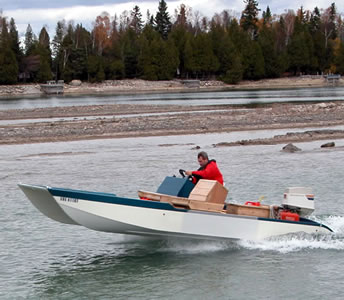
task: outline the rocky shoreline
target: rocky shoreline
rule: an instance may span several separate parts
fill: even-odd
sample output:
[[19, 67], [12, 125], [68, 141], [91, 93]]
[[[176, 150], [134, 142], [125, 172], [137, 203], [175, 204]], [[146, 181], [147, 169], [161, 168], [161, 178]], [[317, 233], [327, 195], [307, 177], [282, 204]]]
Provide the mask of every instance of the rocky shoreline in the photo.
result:
[[[344, 101], [321, 103], [276, 103], [260, 105], [255, 107], [249, 106], [222, 105], [216, 106], [192, 106], [160, 105], [138, 105], [124, 104], [45, 108], [33, 109], [8, 110], [0, 111], [0, 145], [83, 140], [95, 139], [153, 136], [180, 135], [239, 131], [248, 130], [315, 127], [319, 128], [340, 125], [344, 125]], [[324, 134], [307, 134], [289, 139], [278, 139], [272, 143], [281, 143], [293, 141], [307, 141], [323, 139], [339, 139], [344, 138], [344, 132], [328, 132]], [[248, 142], [240, 142], [236, 145], [249, 144]], [[267, 141], [259, 141], [264, 144]]]
[[[282, 89], [293, 88], [316, 87], [324, 87], [330, 85], [323, 76], [300, 76], [298, 77], [291, 77], [272, 79], [266, 79], [254, 81], [242, 81], [238, 84], [234, 85], [226, 84], [220, 81], [214, 80], [202, 81], [193, 81], [197, 84], [187, 84], [188, 80], [154, 81], [147, 81], [138, 79], [122, 80], [108, 80], [101, 83], [90, 83], [75, 81], [68, 84], [64, 84], [64, 94], [94, 94], [119, 93], [123, 93], [152, 92], [157, 91], [162, 92], [200, 90], [209, 90], [264, 89], [273, 89], [277, 88]], [[0, 97], [28, 96], [40, 95], [44, 94], [39, 84], [21, 84], [19, 85], [0, 85]], [[342, 78], [335, 84], [338, 86], [344, 86], [344, 79]]]
[[[271, 138], [264, 138], [258, 139], [244, 140], [233, 142], [223, 142], [212, 145], [215, 147], [245, 146], [252, 145], [272, 145], [288, 143], [307, 142], [317, 140], [340, 139], [344, 139], [344, 130], [319, 129], [320, 130], [309, 130], [301, 132], [289, 132], [283, 135], [276, 135]], [[321, 145], [323, 147], [334, 147], [336, 143], [329, 143]], [[331, 146], [328, 145], [331, 144]]]

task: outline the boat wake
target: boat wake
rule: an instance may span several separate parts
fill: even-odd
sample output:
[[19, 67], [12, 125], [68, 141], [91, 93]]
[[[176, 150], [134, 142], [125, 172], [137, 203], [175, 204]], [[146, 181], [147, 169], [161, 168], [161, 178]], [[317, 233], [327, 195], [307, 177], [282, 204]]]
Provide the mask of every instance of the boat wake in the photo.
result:
[[185, 241], [173, 239], [166, 241], [159, 250], [163, 252], [175, 252], [181, 254], [203, 254], [215, 252], [224, 252], [243, 249], [250, 250], [269, 251], [283, 253], [296, 252], [313, 249], [334, 250], [344, 250], [344, 217], [340, 216], [328, 216], [324, 217], [317, 217], [313, 218], [314, 221], [325, 224], [334, 230], [333, 234], [310, 234], [300, 233], [274, 237], [266, 240], [258, 241], [254, 241], [242, 240], [230, 242], [214, 241], [203, 241], [191, 240]]
[[313, 220], [328, 225], [334, 231], [333, 234], [306, 234], [302, 233], [296, 234], [290, 234], [271, 238], [267, 240], [259, 241], [246, 241], [242, 240], [237, 242], [240, 247], [251, 250], [270, 251], [274, 251], [282, 253], [295, 252], [312, 249], [335, 250], [344, 250], [344, 217], [340, 216], [330, 216], [326, 217], [317, 217]]
[[161, 251], [168, 252], [175, 252], [179, 254], [191, 254], [189, 255], [198, 254], [203, 254], [216, 252], [227, 251], [233, 249], [239, 249], [239, 246], [235, 243], [231, 242], [209, 241], [199, 240], [201, 241], [193, 240], [186, 241], [176, 240], [169, 240]]

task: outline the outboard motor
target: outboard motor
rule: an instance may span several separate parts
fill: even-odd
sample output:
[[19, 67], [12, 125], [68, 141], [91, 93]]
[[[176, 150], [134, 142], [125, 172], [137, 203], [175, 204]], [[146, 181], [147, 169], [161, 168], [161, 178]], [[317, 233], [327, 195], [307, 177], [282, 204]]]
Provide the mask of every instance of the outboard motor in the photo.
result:
[[311, 214], [314, 210], [314, 195], [311, 188], [307, 187], [290, 187], [285, 190], [284, 194], [284, 198], [282, 202], [282, 207], [287, 210], [297, 213], [300, 217], [305, 217]]

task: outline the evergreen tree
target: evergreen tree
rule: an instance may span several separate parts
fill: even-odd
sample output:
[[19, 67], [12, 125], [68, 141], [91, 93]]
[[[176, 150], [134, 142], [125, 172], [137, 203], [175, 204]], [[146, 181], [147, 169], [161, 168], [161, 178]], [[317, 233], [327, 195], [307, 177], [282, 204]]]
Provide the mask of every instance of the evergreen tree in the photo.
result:
[[131, 21], [129, 26], [134, 30], [137, 35], [138, 35], [142, 32], [143, 26], [142, 15], [140, 11], [140, 8], [136, 5], [131, 12]]
[[199, 65], [197, 64], [197, 60], [195, 54], [193, 50], [194, 48], [194, 42], [190, 37], [186, 39], [186, 40], [184, 48], [184, 67], [186, 74], [186, 78], [193, 77], [193, 75], [200, 71]]
[[63, 55], [62, 44], [66, 29], [65, 26], [65, 22], [63, 21], [58, 21], [56, 26], [55, 35], [52, 42], [52, 55], [54, 59], [53, 60], [53, 69], [55, 74], [55, 78], [57, 79], [61, 78], [62, 62]]
[[331, 39], [335, 39], [337, 36], [336, 19], [336, 14], [337, 14], [336, 10], [335, 3], [332, 3], [329, 9], [329, 15], [330, 27], [331, 33], [330, 37]]
[[344, 43], [342, 42], [341, 41], [340, 45], [337, 56], [336, 56], [335, 60], [336, 72], [342, 75], [344, 75]]
[[252, 40], [256, 38], [258, 25], [257, 27], [258, 18], [257, 20], [259, 10], [261, 9], [258, 9], [258, 2], [255, 0], [244, 0], [244, 3], [246, 3], [246, 6], [242, 14], [240, 22], [244, 30], [248, 32]]
[[18, 70], [18, 66], [14, 52], [8, 47], [3, 48], [5, 49], [1, 49], [0, 54], [0, 84], [13, 84], [17, 83]]
[[291, 71], [293, 71], [295, 75], [299, 74], [301, 72], [305, 72], [310, 63], [309, 49], [308, 51], [307, 46], [306, 40], [304, 32], [300, 32], [298, 33], [297, 33], [292, 36], [290, 44], [288, 46], [289, 61], [290, 65]]
[[26, 55], [29, 55], [31, 50], [33, 48], [36, 41], [36, 37], [34, 33], [33, 32], [32, 28], [30, 24], [28, 24], [25, 35], [25, 43], [24, 41], [25, 47], [25, 51]]
[[283, 67], [281, 66], [279, 61], [275, 43], [275, 39], [274, 34], [272, 28], [265, 25], [264, 24], [258, 38], [258, 42], [261, 48], [264, 59], [265, 77], [272, 78], [279, 77], [282, 71]]
[[122, 57], [125, 68], [125, 77], [130, 78], [134, 78], [138, 76], [138, 59], [140, 48], [139, 50], [138, 40], [136, 35], [134, 31], [130, 28], [123, 34], [121, 42], [122, 52]]
[[263, 15], [262, 13], [263, 19], [263, 24], [266, 25], [268, 24], [271, 25], [271, 21], [272, 17], [271, 12], [269, 7], [268, 5], [266, 11], [263, 11]]
[[16, 27], [15, 22], [13, 18], [11, 18], [9, 26], [9, 33], [11, 48], [14, 53], [16, 57], [17, 62], [20, 63], [21, 60], [23, 55], [22, 51], [20, 47], [19, 35]]
[[213, 46], [210, 37], [206, 33], [202, 33], [195, 37], [194, 47], [195, 45], [194, 52], [194, 56], [197, 66], [196, 70], [202, 78], [209, 78], [210, 74], [214, 73], [218, 70], [219, 66], [218, 60], [213, 51]]
[[166, 40], [171, 29], [171, 24], [170, 17], [167, 11], [167, 5], [165, 1], [164, 0], [160, 0], [159, 2], [158, 11], [155, 18], [155, 28], [160, 34], [162, 38]]
[[172, 38], [166, 41], [162, 39], [158, 33], [156, 33], [150, 25], [147, 25], [144, 30], [143, 35], [140, 42], [141, 48], [139, 59], [139, 67], [142, 78], [149, 80], [171, 80], [174, 76], [176, 72], [179, 62], [177, 49], [174, 44]]
[[102, 58], [97, 55], [90, 55], [88, 58], [87, 65], [89, 76], [89, 81], [92, 82], [100, 82], [104, 80], [105, 79], [105, 75], [103, 67]]
[[11, 37], [8, 30], [8, 26], [6, 18], [2, 18], [0, 15], [0, 84], [14, 84], [17, 82], [18, 74], [18, 65], [17, 61], [16, 56], [12, 48], [13, 44], [12, 43]]
[[226, 83], [231, 84], [235, 84], [239, 83], [242, 79], [243, 75], [243, 67], [241, 63], [240, 55], [234, 55], [233, 58], [230, 69], [228, 69], [225, 75], [225, 76], [222, 77], [222, 80]]
[[160, 51], [161, 55], [159, 57], [158, 79], [161, 80], [172, 80], [176, 74], [177, 68], [179, 64], [178, 52], [174, 44], [172, 39], [168, 39], [167, 41], [161, 40], [160, 41]]
[[320, 12], [318, 8], [319, 7], [315, 7], [311, 15], [309, 27], [310, 27], [310, 31], [313, 33], [315, 33], [320, 30], [321, 24], [321, 19]]
[[259, 44], [255, 41], [250, 41], [248, 45], [247, 44], [247, 49], [244, 53], [243, 55], [244, 67], [244, 71], [243, 76], [245, 79], [252, 80], [257, 80], [263, 78], [265, 75], [265, 63], [261, 48]]

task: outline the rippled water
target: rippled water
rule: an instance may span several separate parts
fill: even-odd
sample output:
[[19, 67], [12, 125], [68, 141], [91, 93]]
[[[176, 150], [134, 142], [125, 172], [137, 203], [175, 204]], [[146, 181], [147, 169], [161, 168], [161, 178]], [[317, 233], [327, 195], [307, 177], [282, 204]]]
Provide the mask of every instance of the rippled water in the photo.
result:
[[[292, 154], [280, 152], [282, 145], [212, 148], [214, 143], [285, 133], [285, 129], [268, 132], [257, 131], [237, 133], [108, 140], [0, 146], [0, 176], [1, 182], [0, 227], [0, 299], [221, 299], [341, 299], [344, 279], [344, 197], [343, 176], [344, 140], [337, 140], [334, 149], [321, 149], [320, 145], [326, 141], [296, 144], [304, 151]], [[316, 196], [316, 211], [313, 217], [334, 229], [334, 234], [326, 236], [292, 235], [261, 242], [203, 242], [174, 239], [158, 240], [91, 231], [82, 227], [61, 224], [47, 218], [34, 208], [17, 186], [19, 182], [115, 193], [124, 196], [135, 197], [138, 189], [155, 190], [166, 175], [177, 174], [179, 168], [191, 169], [197, 167], [196, 156], [198, 150], [191, 150], [196, 144], [217, 160], [226, 180], [226, 185], [230, 192], [229, 200], [241, 203], [265, 195], [267, 204], [280, 203], [284, 189], [289, 186], [312, 186]]]
[[108, 95], [99, 95], [71, 96], [73, 95], [50, 96], [18, 98], [14, 97], [8, 98], [0, 98], [0, 110], [19, 108], [28, 108], [47, 107], [102, 104], [118, 104], [122, 103], [137, 104], [151, 104], [200, 105], [241, 104], [260, 103], [283, 102], [327, 101], [344, 100], [344, 87], [324, 87], [322, 88], [301, 88], [278, 90], [280, 89], [258, 90], [238, 90], [207, 92], [186, 92], [164, 93], [144, 93]]

